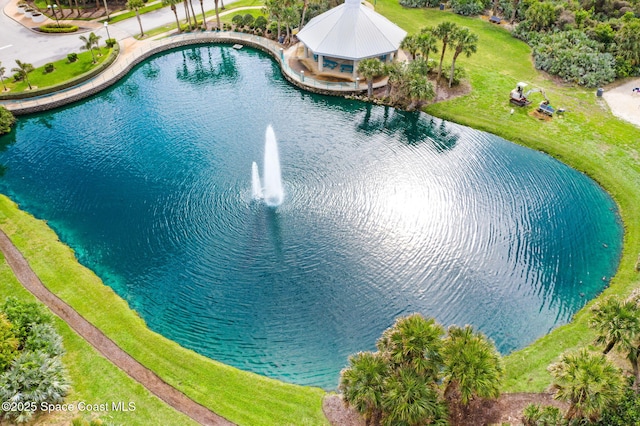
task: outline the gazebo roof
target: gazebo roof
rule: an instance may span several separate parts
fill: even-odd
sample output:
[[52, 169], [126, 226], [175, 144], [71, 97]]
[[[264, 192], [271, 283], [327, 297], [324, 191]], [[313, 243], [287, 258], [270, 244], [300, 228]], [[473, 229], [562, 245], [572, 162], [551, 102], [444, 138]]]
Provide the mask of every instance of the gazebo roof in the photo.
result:
[[297, 35], [298, 39], [316, 54], [332, 57], [357, 60], [381, 55], [397, 51], [400, 44], [408, 33], [378, 13], [361, 4], [359, 0], [346, 0], [344, 4], [338, 6], [310, 20]]

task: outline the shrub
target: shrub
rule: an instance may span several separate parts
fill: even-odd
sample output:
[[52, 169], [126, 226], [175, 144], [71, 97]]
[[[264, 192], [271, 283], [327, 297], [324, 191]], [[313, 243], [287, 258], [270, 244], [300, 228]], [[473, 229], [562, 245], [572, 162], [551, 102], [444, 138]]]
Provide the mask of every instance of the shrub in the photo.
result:
[[250, 26], [254, 23], [255, 19], [252, 14], [245, 14], [242, 20], [242, 24], [245, 26], [249, 27]]
[[47, 33], [69, 33], [78, 31], [78, 26], [70, 24], [46, 24], [39, 27], [39, 31]]
[[44, 65], [44, 69], [45, 73], [50, 73], [54, 71], [54, 64], [52, 63], [48, 63]]
[[243, 26], [244, 24], [244, 19], [242, 15], [238, 14], [236, 14], [232, 19], [232, 23], [236, 25], [237, 26]]
[[436, 7], [440, 4], [440, 0], [400, 0], [399, 2], [401, 6], [412, 8]]
[[640, 424], [640, 397], [631, 387], [629, 383], [626, 388], [623, 396], [616, 406], [609, 406], [602, 414], [602, 418], [595, 424], [602, 426], [623, 426]]
[[5, 371], [11, 362], [18, 354], [19, 341], [15, 336], [12, 330], [12, 326], [4, 314], [0, 313], [0, 372]]
[[487, 0], [451, 0], [451, 6], [453, 11], [458, 14], [466, 16], [471, 16], [481, 14], [488, 7], [489, 3]]
[[534, 64], [537, 68], [558, 76], [565, 81], [574, 83], [588, 87], [596, 87], [613, 81], [616, 75], [615, 60], [611, 54], [600, 52], [600, 47], [598, 43], [590, 39], [582, 32], [577, 31], [563, 32], [542, 36], [533, 47]]
[[10, 132], [11, 127], [15, 122], [15, 118], [13, 114], [3, 106], [0, 106], [0, 135]]
[[255, 27], [264, 31], [266, 28], [268, 23], [265, 17], [263, 16], [259, 16], [255, 19], [254, 23]]
[[[466, 71], [461, 65], [456, 65], [454, 72], [454, 76], [453, 78], [452, 85], [458, 85], [461, 81], [465, 79], [467, 75]], [[451, 68], [451, 64], [443, 64], [442, 74], [444, 78], [448, 81], [450, 77]]]
[[60, 404], [70, 388], [60, 357], [53, 358], [42, 352], [25, 352], [16, 358], [12, 363], [10, 369], [0, 376], [0, 400], [21, 402], [16, 411], [5, 411], [4, 418], [20, 423], [28, 421], [42, 404]]
[[105, 40], [105, 43], [108, 48], [112, 48], [113, 46], [117, 44], [117, 40], [112, 38], [110, 38]]
[[38, 352], [42, 352], [52, 357], [62, 356], [64, 354], [64, 350], [61, 337], [53, 327], [51, 324], [37, 324], [32, 327], [29, 335], [24, 345], [24, 351]]
[[13, 332], [20, 341], [22, 348], [32, 327], [38, 324], [46, 324], [52, 322], [52, 317], [39, 304], [23, 302], [13, 297], [8, 297], [5, 303], [1, 310], [5, 313], [7, 318], [11, 323], [13, 327]]
[[77, 53], [71, 53], [67, 55], [68, 62], [69, 61], [71, 63], [76, 61], [78, 57]]
[[523, 411], [523, 422], [524, 426], [536, 426], [559, 425], [565, 424], [559, 408], [552, 406], [546, 406], [542, 407], [537, 404], [528, 404]]

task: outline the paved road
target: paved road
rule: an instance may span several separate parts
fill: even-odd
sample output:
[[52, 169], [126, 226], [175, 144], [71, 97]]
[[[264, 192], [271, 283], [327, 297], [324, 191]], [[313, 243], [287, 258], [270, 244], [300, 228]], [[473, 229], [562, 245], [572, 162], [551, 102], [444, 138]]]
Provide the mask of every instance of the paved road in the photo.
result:
[[[40, 34], [30, 30], [20, 23], [15, 21], [8, 13], [12, 7], [10, 3], [16, 0], [0, 0], [0, 61], [6, 69], [5, 75], [11, 75], [10, 69], [15, 67], [15, 59], [30, 63], [37, 67], [49, 62], [63, 58], [70, 52], [80, 52], [82, 44], [78, 33], [63, 35]], [[166, 7], [141, 16], [144, 31], [175, 22], [175, 16], [170, 8]], [[108, 26], [110, 36], [120, 41], [132, 37], [140, 32], [137, 19], [134, 17]], [[94, 32], [101, 36], [103, 40], [107, 38], [106, 30], [98, 24], [94, 24]], [[211, 10], [215, 7], [213, 0], [205, 0], [205, 10]], [[178, 14], [180, 19], [184, 19], [184, 8], [178, 5]], [[200, 13], [199, 2], [195, 1], [194, 6], [196, 13]], [[235, 0], [226, 0], [225, 5], [233, 2]], [[26, 23], [31, 26], [37, 26], [37, 24]]]

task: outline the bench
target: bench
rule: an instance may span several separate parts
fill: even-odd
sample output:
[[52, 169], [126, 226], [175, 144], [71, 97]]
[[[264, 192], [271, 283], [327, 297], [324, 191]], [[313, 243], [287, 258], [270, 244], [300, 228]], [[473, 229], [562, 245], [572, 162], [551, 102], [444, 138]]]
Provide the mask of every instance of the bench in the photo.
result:
[[338, 63], [334, 61], [328, 59], [324, 59], [323, 66], [324, 66], [331, 69], [335, 69], [338, 65]]
[[491, 16], [489, 20], [489, 21], [493, 23], [500, 24], [501, 22], [501, 18], [497, 16]]
[[340, 71], [343, 72], [353, 72], [353, 65], [347, 64], [341, 64], [340, 67]]

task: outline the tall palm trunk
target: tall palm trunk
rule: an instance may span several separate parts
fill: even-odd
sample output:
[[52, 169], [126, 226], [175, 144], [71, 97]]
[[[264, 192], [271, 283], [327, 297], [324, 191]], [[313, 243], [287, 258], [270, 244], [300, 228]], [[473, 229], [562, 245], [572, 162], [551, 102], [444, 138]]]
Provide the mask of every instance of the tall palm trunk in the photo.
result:
[[443, 45], [440, 60], [437, 76], [437, 81], [438, 83], [441, 76], [442, 68], [443, 61], [447, 45], [447, 41], [445, 40], [443, 40]]
[[189, 29], [193, 28], [192, 27], [189, 9], [188, 6], [188, 0], [184, 0], [185, 16], [188, 26]]
[[219, 2], [219, 0], [216, 0], [214, 1], [215, 5], [216, 23], [218, 31], [219, 30], [221, 30], [221, 24], [220, 19], [218, 6]]
[[303, 6], [300, 23], [299, 26], [299, 30], [301, 30], [303, 28], [305, 17], [308, 7], [309, 2], [308, 0], [304, 0]]
[[80, 7], [78, 1], [79, 0], [74, 0], [75, 5], [76, 9], [76, 16], [78, 16], [79, 17], [81, 13]]
[[138, 10], [137, 8], [135, 12], [138, 21], [141, 33], [140, 32], [140, 37], [143, 37], [144, 35], [144, 33], [141, 21], [140, 15]]
[[108, 6], [107, 1], [108, 0], [103, 0], [105, 11], [107, 17], [107, 21], [110, 20], [110, 15]]
[[202, 15], [202, 19], [203, 23], [202, 22], [202, 27], [206, 29], [206, 17], [203, 5], [203, 0], [199, 0], [201, 8]]
[[193, 3], [192, 0], [190, 0], [188, 1], [190, 6], [194, 22], [193, 28], [195, 29], [197, 26], [197, 16], [193, 7]]
[[174, 13], [176, 21], [178, 32], [179, 33], [181, 33], [181, 27], [178, 16], [177, 11], [175, 4], [171, 4], [171, 9]]

